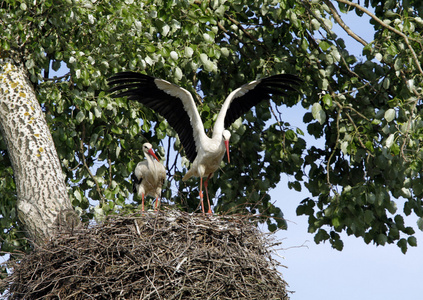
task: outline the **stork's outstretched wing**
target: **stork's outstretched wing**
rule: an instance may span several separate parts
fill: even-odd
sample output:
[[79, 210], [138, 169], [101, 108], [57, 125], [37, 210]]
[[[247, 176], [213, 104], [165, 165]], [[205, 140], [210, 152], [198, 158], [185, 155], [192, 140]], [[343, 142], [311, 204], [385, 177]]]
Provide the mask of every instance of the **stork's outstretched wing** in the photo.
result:
[[[240, 87], [232, 92], [226, 99], [218, 116], [215, 126], [223, 126], [223, 128], [227, 128], [237, 119], [262, 101], [270, 99], [274, 95], [287, 96], [286, 91], [296, 91], [296, 89], [302, 81], [298, 76], [289, 74], [280, 74], [253, 81]], [[217, 124], [219, 120], [223, 124]]]
[[116, 85], [109, 90], [109, 92], [121, 91], [114, 95], [113, 98], [127, 96], [128, 99], [137, 101], [152, 109], [156, 112], [164, 117], [177, 133], [188, 158], [192, 163], [197, 155], [197, 149], [201, 135], [205, 135], [204, 127], [191, 94], [186, 90], [165, 80], [134, 72], [120, 72], [108, 79], [110, 85]]

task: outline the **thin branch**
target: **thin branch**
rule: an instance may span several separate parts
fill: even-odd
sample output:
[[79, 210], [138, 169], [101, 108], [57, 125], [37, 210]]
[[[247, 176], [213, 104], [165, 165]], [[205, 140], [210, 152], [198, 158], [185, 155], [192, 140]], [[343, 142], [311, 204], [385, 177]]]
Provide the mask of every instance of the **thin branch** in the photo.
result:
[[[176, 172], [177, 164], [177, 162], [180, 152], [177, 152], [175, 156], [174, 162], [173, 163], [171, 169], [175, 168], [175, 172]], [[170, 174], [169, 175], [170, 177]]]
[[83, 124], [82, 131], [82, 137], [80, 141], [80, 151], [82, 159], [83, 164], [91, 178], [94, 182], [95, 183], [96, 189], [100, 197], [102, 206], [105, 202], [105, 200], [101, 192], [99, 184], [95, 177], [91, 171], [85, 159], [83, 143], [85, 135], [85, 127]]
[[[244, 40], [239, 36], [236, 33], [230, 32], [219, 22], [217, 22], [217, 24], [218, 28], [222, 30], [225, 34], [234, 38], [244, 45], [249, 47], [246, 47], [249, 51], [252, 54], [248, 55], [243, 51], [244, 47], [239, 48], [238, 52], [242, 53], [245, 57], [250, 57], [251, 55], [257, 55], [255, 50], [250, 48], [250, 44], [248, 41]], [[225, 16], [228, 20], [238, 27], [249, 39], [255, 43], [262, 45], [268, 50], [268, 47], [262, 43], [250, 33], [243, 27], [242, 23], [241, 23], [226, 13]]]
[[362, 118], [369, 122], [371, 122], [371, 120], [369, 119], [361, 113], [357, 111], [357, 110], [352, 107], [348, 106], [342, 106], [342, 109], [348, 109], [354, 112]]
[[[358, 114], [365, 119], [369, 121], [371, 121], [354, 109], [348, 106], [344, 106], [339, 103], [340, 102], [335, 101], [334, 102], [341, 110], [345, 110], [348, 109], [353, 111]], [[345, 114], [354, 128], [357, 134], [359, 131], [354, 121], [348, 112], [345, 112]], [[367, 149], [364, 144], [359, 135], [357, 135], [357, 138], [360, 144], [363, 149]], [[374, 155], [368, 151], [367, 151], [370, 156], [374, 157]], [[336, 97], [334, 96], [336, 95], [332, 94], [332, 98]]]
[[415, 52], [410, 43], [408, 38], [405, 34], [391, 26], [385, 23], [375, 15], [365, 8], [356, 3], [351, 2], [347, 0], [335, 0], [338, 2], [346, 4], [356, 8], [370, 16], [372, 18], [382, 26], [395, 33], [401, 36], [410, 50], [412, 54], [415, 63], [420, 73], [423, 75], [423, 70], [420, 65], [419, 60]]
[[[357, 138], [360, 144], [363, 149], [367, 149], [358, 133], [359, 133], [359, 131], [355, 123], [349, 114], [350, 113], [345, 112], [345, 114], [350, 121], [354, 128], [357, 134]], [[367, 150], [368, 154], [372, 157], [374, 157], [374, 155]]]
[[[313, 49], [318, 51], [319, 53], [323, 53], [318, 44], [315, 40], [313, 36], [311, 36], [306, 30], [305, 35], [306, 39], [308, 40], [310, 45]], [[364, 79], [359, 75], [352, 70], [351, 70], [349, 66], [342, 55], [341, 56], [341, 60], [347, 71], [362, 81], [364, 81]], [[357, 90], [363, 88], [367, 85], [369, 85], [371, 89], [376, 91], [376, 89], [372, 86], [370, 82], [366, 82], [363, 86], [356, 88]], [[325, 29], [331, 35], [330, 31], [324, 23], [320, 19], [320, 22]], [[339, 66], [338, 67], [341, 74], [348, 74]], [[337, 46], [341, 53], [341, 49], [338, 44], [336, 40], [334, 40]], [[334, 92], [330, 86], [328, 88], [331, 93]], [[310, 12], [308, 13], [312, 14], [312, 13], [306, 6], [305, 8]], [[313, 14], [313, 15], [317, 20], [317, 18], [318, 17]], [[350, 92], [346, 92], [343, 94], [352, 93]], [[337, 66], [336, 63], [335, 66]]]
[[112, 162], [110, 156], [110, 151], [108, 151], [108, 157], [109, 173], [109, 183], [108, 187], [110, 188], [112, 184]]
[[227, 14], [225, 14], [226, 19], [227, 18], [233, 23], [247, 36], [252, 40], [256, 42], [261, 43], [258, 40], [247, 31], [245, 29], [240, 22], [239, 22], [231, 17]]
[[55, 76], [52, 78], [43, 77], [43, 80], [46, 81], [57, 81], [70, 76], [72, 74], [69, 72], [65, 74], [62, 76], [58, 76], [60, 77]]
[[[339, 125], [341, 117], [341, 110], [343, 109], [339, 109], [338, 111], [336, 124], [337, 136], [335, 145], [332, 152], [329, 157], [328, 160], [326, 168], [327, 167], [326, 173], [327, 171], [327, 182], [331, 189], [334, 190], [332, 189], [332, 185], [330, 182], [330, 167], [331, 161], [333, 157], [335, 154], [336, 147], [337, 147], [339, 143], [340, 135]], [[336, 191], [333, 192], [336, 193]]]
[[345, 32], [353, 38], [364, 46], [366, 46], [368, 43], [362, 38], [352, 31], [345, 23], [340, 16], [338, 12], [331, 2], [332, 1], [327, 0], [324, 0], [325, 3], [329, 8], [335, 20], [345, 31]]
[[418, 102], [419, 100], [420, 99], [416, 99], [412, 108], [410, 111], [411, 111], [411, 115], [408, 120], [407, 123], [405, 138], [401, 146], [401, 148], [400, 150], [402, 156], [407, 163], [409, 161], [406, 157], [404, 153], [405, 146], [407, 145], [410, 138], [410, 130], [412, 118]]
[[271, 104], [269, 102], [269, 107], [273, 115], [277, 122], [278, 126], [279, 126], [281, 131], [283, 131], [283, 129], [281, 124], [282, 120], [281, 122], [280, 117], [278, 119], [278, 117], [274, 111], [274, 110]]
[[[223, 31], [223, 32], [229, 36], [234, 38], [239, 41], [239, 43], [243, 44], [247, 44], [246, 43], [242, 41], [242, 40], [237, 34], [230, 32], [219, 22], [217, 22], [217, 25], [219, 29]], [[239, 52], [246, 57], [248, 57], [248, 56], [244, 51], [242, 46], [240, 49], [239, 47]]]

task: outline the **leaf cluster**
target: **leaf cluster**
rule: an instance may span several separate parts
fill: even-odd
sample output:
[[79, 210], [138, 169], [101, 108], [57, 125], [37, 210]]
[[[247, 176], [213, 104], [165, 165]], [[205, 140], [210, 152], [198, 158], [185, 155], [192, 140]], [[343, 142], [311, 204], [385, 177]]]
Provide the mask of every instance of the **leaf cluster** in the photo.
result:
[[[129, 198], [132, 190], [129, 175], [143, 156], [141, 145], [148, 140], [163, 158], [169, 176], [162, 196], [169, 202], [187, 211], [194, 211], [198, 205], [198, 180], [180, 181], [187, 169], [183, 150], [175, 133], [162, 118], [139, 104], [124, 99], [112, 99], [107, 93], [106, 79], [114, 73], [125, 70], [142, 72], [177, 83], [193, 93], [206, 129], [211, 128], [224, 98], [230, 91], [251, 80], [278, 73], [295, 73], [305, 81], [300, 96], [293, 94], [258, 106], [232, 125], [232, 161], [210, 180], [209, 193], [214, 196], [215, 211], [248, 214], [260, 214], [271, 230], [287, 227], [281, 211], [267, 193], [280, 182], [282, 172], [289, 175], [288, 187], [299, 191], [304, 185], [313, 196], [300, 202], [297, 213], [309, 217], [309, 232], [314, 232], [316, 242], [328, 240], [338, 250], [343, 246], [339, 233], [344, 231], [379, 245], [396, 242], [403, 252], [416, 244], [412, 229], [397, 210], [397, 205], [404, 200], [403, 213], [422, 217], [422, 114], [421, 110], [422, 76], [422, 21], [419, 0], [400, 4], [393, 1], [366, 1], [363, 6], [344, 0], [332, 1], [270, 0], [248, 2], [239, 0], [187, 1], [115, 1], [63, 0], [42, 2], [6, 0], [0, 6], [0, 43], [3, 55], [18, 56], [25, 64], [47, 118], [69, 187], [69, 194], [73, 204], [85, 220], [125, 210], [134, 210], [139, 200]], [[376, 7], [371, 22], [375, 30], [375, 38], [371, 43], [363, 42], [362, 59], [350, 54], [344, 41], [331, 29], [338, 13], [353, 10], [361, 16], [370, 5]], [[325, 140], [323, 146], [307, 145], [302, 131], [283, 121], [280, 105], [292, 106], [299, 102], [308, 111], [298, 118], [305, 123], [308, 135]], [[10, 167], [9, 163], [1, 163], [2, 170]], [[13, 205], [3, 204], [10, 212]]]

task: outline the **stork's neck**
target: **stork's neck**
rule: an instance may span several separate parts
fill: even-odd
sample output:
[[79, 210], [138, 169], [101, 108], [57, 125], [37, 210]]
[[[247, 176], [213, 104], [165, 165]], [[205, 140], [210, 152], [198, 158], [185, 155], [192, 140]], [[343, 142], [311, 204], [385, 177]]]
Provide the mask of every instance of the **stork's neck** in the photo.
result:
[[146, 157], [148, 165], [148, 168], [154, 179], [154, 181], [157, 181], [158, 178], [156, 165], [154, 161], [154, 158], [148, 153], [146, 153]]
[[224, 127], [224, 119], [225, 115], [220, 112], [217, 118], [213, 128], [212, 140], [220, 140], [222, 139], [222, 135], [225, 128]]
[[232, 101], [233, 96], [236, 92], [238, 90], [235, 90], [227, 97], [223, 104], [215, 122], [213, 130], [213, 139], [220, 139], [222, 135], [225, 128], [224, 127], [224, 121], [228, 110]]

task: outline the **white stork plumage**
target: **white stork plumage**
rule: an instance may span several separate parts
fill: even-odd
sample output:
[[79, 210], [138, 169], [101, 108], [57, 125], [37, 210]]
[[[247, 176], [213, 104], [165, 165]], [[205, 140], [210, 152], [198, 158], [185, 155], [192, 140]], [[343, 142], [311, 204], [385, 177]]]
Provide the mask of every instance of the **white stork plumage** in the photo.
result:
[[156, 211], [158, 206], [159, 198], [161, 198], [161, 192], [163, 184], [166, 178], [166, 172], [164, 166], [160, 162], [158, 158], [155, 154], [150, 143], [143, 143], [143, 151], [147, 160], [138, 163], [132, 176], [133, 186], [133, 192], [136, 193], [142, 197], [142, 211], [144, 211], [144, 199], [146, 195], [149, 195], [156, 198], [155, 209]]
[[226, 150], [229, 163], [229, 150], [228, 145], [231, 132], [224, 130], [243, 114], [262, 101], [270, 99], [274, 95], [286, 95], [285, 91], [296, 91], [295, 87], [299, 85], [302, 80], [295, 75], [287, 74], [280, 74], [256, 80], [242, 86], [231, 92], [224, 102], [214, 125], [211, 139], [206, 135], [203, 124], [192, 96], [187, 90], [165, 80], [134, 72], [120, 72], [109, 78], [109, 85], [117, 85], [108, 92], [121, 91], [112, 97], [127, 97], [131, 100], [135, 100], [154, 110], [165, 118], [178, 134], [185, 151], [187, 157], [192, 164], [190, 169], [182, 179], [186, 180], [192, 176], [200, 177], [200, 202], [204, 214], [203, 196], [202, 191], [203, 177], [208, 176], [204, 183], [209, 207], [208, 213], [212, 213], [207, 188], [207, 182], [219, 167]]

